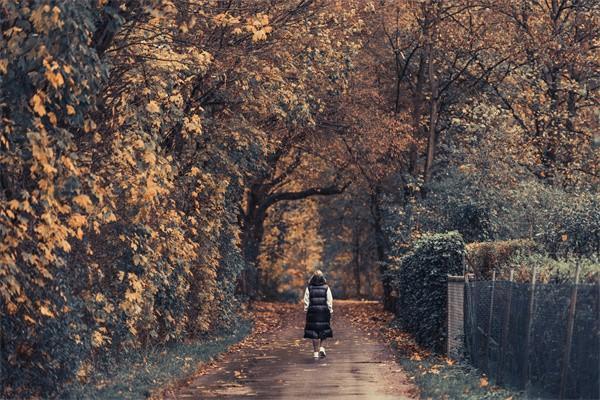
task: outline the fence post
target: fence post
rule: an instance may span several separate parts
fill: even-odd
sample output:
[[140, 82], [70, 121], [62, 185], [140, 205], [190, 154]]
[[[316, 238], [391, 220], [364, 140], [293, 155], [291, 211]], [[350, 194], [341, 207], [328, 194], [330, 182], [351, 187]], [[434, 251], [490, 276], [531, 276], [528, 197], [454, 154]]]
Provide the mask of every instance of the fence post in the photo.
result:
[[505, 366], [506, 355], [508, 344], [508, 338], [510, 322], [510, 313], [512, 305], [512, 297], [514, 274], [514, 269], [511, 269], [510, 272], [509, 285], [505, 312], [503, 318], [503, 322], [501, 343], [499, 361], [497, 369], [496, 380], [499, 385], [503, 381], [503, 373], [504, 373], [503, 369]]
[[530, 353], [532, 330], [533, 324], [535, 291], [537, 272], [537, 267], [534, 266], [533, 270], [531, 283], [529, 287], [529, 298], [526, 325], [526, 334], [523, 361], [523, 382], [527, 396], [529, 394], [530, 380]]
[[564, 399], [571, 352], [572, 340], [576, 308], [578, 287], [581, 266], [579, 262], [577, 264], [575, 279], [575, 283], [572, 289], [568, 313], [567, 326], [566, 340], [563, 352], [563, 357], [561, 370], [560, 393], [560, 399]]
[[447, 355], [449, 358], [460, 359], [460, 351], [463, 347], [460, 342], [464, 337], [464, 305], [465, 289], [464, 278], [460, 276], [456, 276], [448, 275], [447, 292]]
[[467, 308], [468, 314], [467, 318], [468, 318], [470, 326], [470, 332], [467, 336], [466, 329], [465, 332], [465, 339], [468, 337], [468, 340], [465, 340], [466, 343], [468, 342], [468, 351], [470, 360], [472, 365], [477, 366], [477, 360], [475, 356], [475, 352], [476, 350], [474, 345], [475, 333], [474, 303], [473, 298], [473, 293], [471, 287], [469, 284], [468, 272], [465, 272], [464, 276], [466, 296], [465, 307]]
[[494, 298], [496, 275], [495, 269], [493, 272], [491, 285], [490, 298], [490, 305], [488, 315], [488, 319], [484, 350], [484, 365], [483, 369], [489, 376], [489, 366], [490, 352], [489, 350], [490, 346], [493, 317]]

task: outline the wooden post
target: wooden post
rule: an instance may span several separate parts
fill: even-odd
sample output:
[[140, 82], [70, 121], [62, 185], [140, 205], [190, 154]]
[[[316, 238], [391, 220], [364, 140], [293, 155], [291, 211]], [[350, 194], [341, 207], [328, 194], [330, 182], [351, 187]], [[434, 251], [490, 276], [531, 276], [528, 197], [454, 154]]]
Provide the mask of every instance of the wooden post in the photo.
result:
[[514, 269], [511, 269], [510, 272], [509, 285], [506, 304], [505, 312], [503, 318], [503, 323], [500, 353], [499, 361], [496, 373], [496, 378], [497, 384], [503, 383], [502, 382], [504, 375], [503, 367], [505, 367], [506, 359], [506, 355], [508, 348], [508, 338], [510, 322], [510, 318], [512, 303], [512, 296], [514, 276]]
[[532, 331], [534, 314], [534, 307], [535, 291], [537, 272], [537, 267], [533, 267], [532, 279], [529, 288], [529, 296], [528, 309], [526, 323], [526, 332], [525, 345], [523, 357], [523, 383], [527, 395], [529, 394], [530, 378], [530, 362], [529, 364]]
[[493, 321], [493, 317], [494, 297], [496, 276], [496, 272], [494, 269], [492, 277], [490, 297], [490, 305], [488, 315], [487, 327], [485, 339], [484, 352], [484, 363], [483, 370], [489, 374], [489, 366], [490, 350], [489, 352], [491, 338], [491, 334]]
[[566, 339], [565, 346], [563, 350], [563, 357], [561, 370], [560, 393], [559, 399], [564, 399], [567, 381], [567, 378], [570, 360], [573, 333], [577, 298], [578, 286], [581, 266], [578, 261], [577, 264], [575, 279], [575, 283], [572, 289], [568, 313]]

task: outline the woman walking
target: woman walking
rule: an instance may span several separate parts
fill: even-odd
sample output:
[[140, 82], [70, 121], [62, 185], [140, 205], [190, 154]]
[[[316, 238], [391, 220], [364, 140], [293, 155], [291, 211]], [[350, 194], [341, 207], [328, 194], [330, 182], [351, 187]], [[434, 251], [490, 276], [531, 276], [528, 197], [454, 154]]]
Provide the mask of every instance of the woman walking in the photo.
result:
[[327, 284], [322, 272], [317, 270], [310, 279], [309, 284], [305, 291], [304, 298], [304, 309], [306, 313], [306, 323], [304, 333], [304, 338], [312, 339], [313, 347], [313, 355], [315, 359], [326, 356], [326, 352], [323, 343], [325, 339], [333, 337], [330, 322], [331, 315], [333, 312], [333, 299], [331, 291]]

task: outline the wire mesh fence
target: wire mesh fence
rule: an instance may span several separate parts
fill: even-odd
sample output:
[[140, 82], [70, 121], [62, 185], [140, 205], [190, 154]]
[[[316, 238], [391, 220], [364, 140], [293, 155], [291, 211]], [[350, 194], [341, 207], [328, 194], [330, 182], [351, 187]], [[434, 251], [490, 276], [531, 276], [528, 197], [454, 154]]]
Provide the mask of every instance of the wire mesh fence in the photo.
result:
[[505, 281], [475, 281], [465, 285], [464, 326], [465, 349], [470, 362], [498, 383], [526, 390], [528, 395], [546, 398], [575, 398], [600, 399], [600, 284], [542, 284], [516, 283]]

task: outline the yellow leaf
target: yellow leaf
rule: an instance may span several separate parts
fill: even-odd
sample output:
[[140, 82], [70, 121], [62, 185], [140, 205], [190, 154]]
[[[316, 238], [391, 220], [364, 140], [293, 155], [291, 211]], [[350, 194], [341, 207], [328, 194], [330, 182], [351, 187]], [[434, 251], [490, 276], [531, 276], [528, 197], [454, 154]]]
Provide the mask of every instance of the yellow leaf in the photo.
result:
[[[89, 363], [83, 363], [77, 371], [76, 375], [80, 382], [85, 382], [89, 374], [91, 368]], [[77, 343], [81, 342], [80, 337]]]
[[47, 70], [45, 74], [46, 77], [52, 86], [56, 89], [63, 85], [64, 85], [64, 80], [61, 73], [59, 71], [53, 72], [55, 71]]
[[84, 132], [88, 133], [95, 129], [96, 127], [95, 121], [88, 119], [84, 121]]
[[253, 32], [252, 39], [253, 42], [257, 42], [262, 40], [266, 40], [267, 39], [267, 35], [265, 30], [261, 29]]
[[36, 323], [37, 322], [28, 315], [25, 315], [24, 317], [25, 321], [26, 321], [30, 323], [35, 325]]
[[90, 199], [87, 195], [78, 195], [73, 198], [73, 202], [81, 207], [87, 211], [91, 209], [93, 205]]
[[7, 311], [8, 315], [13, 315], [15, 314], [17, 310], [17, 306], [14, 303], [10, 302], [7, 305]]
[[70, 243], [66, 240], [64, 240], [60, 242], [60, 244], [61, 248], [66, 252], [70, 252], [71, 248], [71, 247]]
[[76, 173], [78, 173], [78, 171], [73, 162], [71, 159], [65, 156], [61, 156], [61, 161], [64, 166], [70, 171]]
[[73, 106], [69, 105], [67, 105], [66, 108], [67, 109], [67, 113], [68, 115], [72, 115], [76, 114], [75, 108]]
[[140, 149], [144, 148], [145, 144], [144, 143], [141, 139], [138, 138], [133, 144], [134, 148], [139, 149]]
[[19, 207], [20, 203], [18, 200], [14, 199], [10, 201], [9, 200], [8, 204], [11, 210], [15, 210]]
[[57, 118], [54, 112], [50, 112], [47, 114], [50, 122], [53, 126], [56, 126], [57, 124]]
[[190, 171], [190, 175], [193, 176], [201, 175], [200, 174], [200, 170], [196, 167], [192, 167]]
[[158, 113], [160, 112], [160, 108], [157, 102], [153, 100], [152, 100], [147, 104], [146, 109], [147, 111], [151, 113]]
[[76, 213], [69, 218], [68, 224], [73, 228], [78, 228], [86, 224], [87, 220], [88, 219], [84, 216], [80, 214]]
[[487, 387], [489, 384], [489, 382], [487, 378], [486, 377], [482, 377], [481, 379], [480, 377], [480, 387]]
[[31, 104], [33, 108], [34, 112], [36, 112], [39, 116], [43, 116], [46, 115], [46, 111], [45, 106], [44, 106], [42, 97], [38, 94], [35, 94], [31, 100]]
[[567, 234], [563, 234], [561, 237], [562, 241], [566, 241], [568, 240], [568, 236]]
[[93, 347], [97, 348], [102, 346], [104, 342], [105, 338], [103, 334], [99, 331], [97, 330], [95, 331], [94, 331], [91, 337], [91, 343]]
[[54, 318], [55, 316], [49, 308], [43, 305], [42, 304], [39, 309], [41, 315], [49, 317]]
[[146, 163], [153, 165], [156, 163], [156, 157], [154, 153], [150, 151], [148, 151], [144, 153], [143, 158]]

